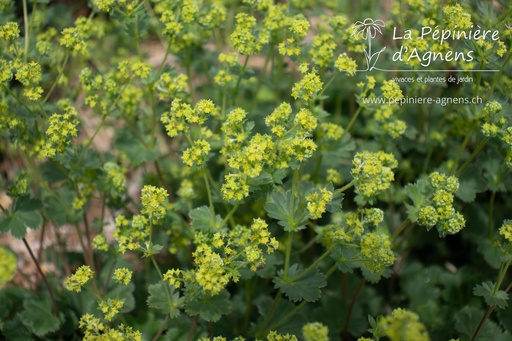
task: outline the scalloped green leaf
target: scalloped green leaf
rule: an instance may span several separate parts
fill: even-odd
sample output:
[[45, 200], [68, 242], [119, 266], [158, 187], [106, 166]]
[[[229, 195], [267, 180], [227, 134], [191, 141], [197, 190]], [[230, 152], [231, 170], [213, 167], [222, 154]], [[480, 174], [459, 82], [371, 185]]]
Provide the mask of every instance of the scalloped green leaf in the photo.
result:
[[493, 293], [494, 285], [491, 281], [487, 281], [480, 284], [476, 285], [473, 290], [473, 295], [483, 297], [487, 305], [491, 306], [495, 305], [502, 309], [506, 308], [508, 305], [508, 294], [502, 290], [498, 290], [495, 294]]
[[285, 191], [281, 189], [273, 192], [267, 199], [265, 210], [270, 217], [278, 220], [278, 224], [284, 227], [284, 231], [298, 231], [304, 229], [308, 220], [308, 215], [305, 209], [298, 209], [298, 200], [294, 201], [293, 209], [291, 206], [291, 191]]
[[327, 285], [325, 275], [316, 269], [313, 270], [304, 276], [296, 279], [304, 271], [298, 264], [294, 264], [289, 268], [288, 277], [284, 279], [284, 270], [280, 270], [274, 280], [275, 288], [280, 289], [291, 301], [296, 302], [303, 300], [310, 302], [313, 302], [319, 299], [321, 295], [321, 288]]
[[192, 228], [197, 229], [204, 232], [217, 232], [221, 227], [222, 221], [223, 221], [220, 215], [216, 215], [214, 221], [212, 221], [212, 214], [210, 208], [206, 206], [201, 206], [190, 211], [189, 216], [192, 220], [191, 224]]
[[178, 292], [175, 291], [174, 287], [168, 286], [169, 290], [169, 296], [168, 298], [164, 287], [165, 283], [160, 282], [156, 284], [150, 285], [148, 289], [150, 295], [147, 300], [148, 307], [159, 310], [164, 314], [167, 315], [172, 319], [178, 317], [180, 314], [179, 308], [183, 306], [184, 299], [180, 297]]
[[224, 290], [217, 295], [210, 297], [200, 298], [196, 301], [188, 302], [186, 305], [186, 312], [191, 316], [198, 315], [207, 321], [215, 322], [219, 320], [223, 314], [228, 314], [230, 311], [229, 293]]
[[16, 238], [20, 239], [26, 236], [27, 228], [36, 229], [40, 227], [43, 221], [41, 216], [38, 211], [15, 211], [11, 216], [7, 217], [3, 216], [3, 220], [0, 221], [0, 232], [5, 232], [10, 231], [12, 235]]
[[60, 320], [53, 314], [50, 302], [48, 301], [25, 300], [24, 305], [24, 311], [20, 315], [23, 324], [35, 334], [41, 337], [51, 332], [57, 331], [60, 325]]

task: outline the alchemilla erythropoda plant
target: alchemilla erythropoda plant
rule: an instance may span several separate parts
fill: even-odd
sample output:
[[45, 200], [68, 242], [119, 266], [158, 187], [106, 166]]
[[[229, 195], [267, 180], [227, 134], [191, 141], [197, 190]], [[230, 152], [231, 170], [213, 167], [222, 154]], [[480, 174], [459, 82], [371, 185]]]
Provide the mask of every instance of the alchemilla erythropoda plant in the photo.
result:
[[512, 8], [509, 1], [463, 1], [399, 0], [392, 1], [230, 0], [92, 0], [86, 1], [0, 0], [0, 245], [0, 337], [6, 340], [299, 340], [310, 341], [345, 340], [512, 340], [512, 310], [509, 306], [512, 253], [512, 121], [511, 101], [512, 85]]

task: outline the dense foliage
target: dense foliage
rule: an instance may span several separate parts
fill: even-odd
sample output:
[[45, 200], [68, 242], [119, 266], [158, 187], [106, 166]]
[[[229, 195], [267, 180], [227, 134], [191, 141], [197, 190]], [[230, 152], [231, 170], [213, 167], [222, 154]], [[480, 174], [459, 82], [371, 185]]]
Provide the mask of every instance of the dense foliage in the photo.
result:
[[[7, 340], [333, 340], [512, 340], [512, 311], [508, 306], [512, 252], [511, 180], [512, 156], [511, 2], [405, 0], [401, 1], [225, 0], [94, 0], [88, 1], [0, 0], [0, 149], [2, 160], [0, 231], [6, 244], [0, 248], [0, 335]], [[35, 263], [34, 276], [20, 278], [17, 264]], [[13, 253], [14, 245], [22, 245], [27, 252]]]

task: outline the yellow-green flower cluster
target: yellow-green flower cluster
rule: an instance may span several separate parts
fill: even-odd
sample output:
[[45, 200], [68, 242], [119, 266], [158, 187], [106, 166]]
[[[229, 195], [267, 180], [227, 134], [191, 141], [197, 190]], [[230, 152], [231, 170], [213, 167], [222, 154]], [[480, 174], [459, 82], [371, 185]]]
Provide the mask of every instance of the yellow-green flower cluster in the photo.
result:
[[78, 134], [77, 126], [79, 122], [76, 109], [70, 106], [65, 104], [65, 114], [59, 114], [55, 113], [48, 118], [49, 125], [46, 131], [46, 137], [44, 145], [41, 152], [42, 156], [52, 158], [58, 153], [60, 154], [64, 152], [65, 147], [69, 145], [72, 137], [76, 137]]
[[356, 190], [356, 193], [360, 194], [368, 198], [370, 198], [379, 192], [388, 188], [394, 179], [394, 174], [392, 169], [397, 167], [398, 163], [393, 154], [387, 153], [380, 151], [375, 153], [364, 151], [356, 154], [352, 163], [353, 165], [351, 172]]
[[107, 12], [110, 12], [116, 0], [93, 0], [93, 4], [98, 7], [99, 10]]
[[389, 134], [393, 139], [395, 139], [403, 135], [407, 129], [407, 125], [405, 121], [397, 119], [384, 123], [383, 126], [383, 130]]
[[120, 284], [127, 285], [130, 283], [131, 279], [133, 273], [127, 268], [119, 268], [114, 271], [114, 273], [113, 277], [116, 283]]
[[308, 20], [301, 15], [292, 18], [288, 17], [283, 21], [286, 25], [285, 38], [278, 45], [278, 49], [280, 54], [290, 56], [299, 55], [301, 51], [300, 43], [306, 35], [308, 30], [310, 26]]
[[72, 291], [80, 292], [83, 286], [93, 277], [94, 273], [89, 266], [84, 265], [79, 267], [74, 274], [67, 278], [65, 282], [65, 286], [67, 290]]
[[329, 169], [327, 169], [327, 174], [326, 178], [327, 182], [331, 182], [333, 184], [338, 185], [342, 183], [343, 181], [342, 177], [340, 172], [335, 169], [331, 168]]
[[470, 29], [473, 25], [471, 18], [471, 14], [464, 10], [461, 5], [458, 3], [452, 6], [447, 6], [443, 8], [444, 16], [444, 22], [447, 28], [454, 30], [466, 30]]
[[0, 59], [0, 83], [4, 83], [11, 80], [13, 72], [12, 71], [11, 63], [3, 59]]
[[318, 123], [318, 119], [314, 116], [310, 110], [303, 108], [295, 115], [294, 124], [300, 128], [298, 132], [300, 136], [308, 136], [316, 128]]
[[356, 74], [357, 66], [356, 62], [345, 53], [341, 53], [343, 54], [340, 54], [335, 62], [335, 66], [340, 72], [344, 72], [349, 76], [353, 76]]
[[361, 209], [360, 212], [363, 216], [362, 220], [363, 224], [368, 225], [372, 225], [376, 227], [380, 225], [380, 224], [384, 219], [384, 213], [381, 209], [375, 208], [364, 208], [366, 209]]
[[305, 341], [329, 341], [328, 333], [329, 333], [328, 327], [319, 322], [315, 322], [311, 323], [308, 323], [302, 326], [302, 333]]
[[211, 151], [211, 146], [206, 140], [202, 139], [194, 142], [192, 146], [186, 149], [183, 154], [182, 159], [185, 164], [191, 167], [200, 168], [204, 167], [208, 159], [209, 152]]
[[33, 62], [23, 63], [18, 61], [13, 64], [16, 68], [16, 72], [15, 76], [18, 81], [24, 85], [24, 89], [23, 94], [29, 99], [34, 101], [39, 99], [44, 90], [38, 85], [42, 78], [41, 67], [39, 63], [32, 61]]
[[198, 17], [199, 24], [209, 30], [213, 30], [213, 29], [221, 27], [226, 21], [227, 9], [222, 1], [212, 1], [211, 6], [202, 6], [202, 10]]
[[311, 193], [306, 196], [307, 205], [307, 209], [309, 213], [310, 219], [318, 219], [322, 217], [322, 214], [326, 212], [326, 205], [332, 200], [333, 196], [333, 192], [324, 187]]
[[168, 72], [163, 72], [155, 86], [159, 94], [160, 101], [167, 97], [172, 98], [184, 92], [187, 86], [188, 82], [188, 78], [185, 74], [180, 74], [176, 76]]
[[36, 41], [36, 47], [38, 51], [41, 55], [50, 55], [54, 49], [53, 38], [57, 36], [58, 32], [54, 27], [49, 27], [47, 30], [37, 34]]
[[363, 223], [360, 218], [360, 214], [357, 212], [349, 212], [344, 215], [341, 224], [333, 224], [328, 226], [322, 230], [322, 235], [324, 244], [328, 247], [338, 244], [343, 243], [349, 243], [353, 242], [357, 239], [363, 234], [364, 230]]
[[382, 105], [384, 106], [379, 106], [379, 107], [375, 112], [375, 118], [377, 122], [379, 122], [383, 123], [388, 121], [392, 118], [394, 111], [395, 107], [388, 105]]
[[425, 226], [429, 229], [437, 224], [438, 233], [442, 236], [449, 234], [455, 234], [465, 227], [465, 220], [463, 216], [453, 208], [454, 194], [459, 186], [459, 180], [454, 176], [448, 176], [438, 172], [434, 172], [429, 175], [430, 184], [434, 191], [432, 201], [420, 208], [418, 215], [418, 224]]
[[267, 341], [298, 341], [297, 337], [295, 335], [287, 334], [280, 334], [275, 331], [270, 331], [268, 335], [267, 336]]
[[85, 329], [83, 341], [101, 341], [105, 340], [114, 341], [142, 341], [142, 334], [138, 331], [134, 331], [132, 327], [128, 327], [123, 324], [119, 324], [118, 329], [111, 328], [105, 325], [100, 319], [95, 317], [91, 314], [85, 314], [80, 318], [79, 327]]
[[99, 234], [93, 238], [92, 245], [95, 250], [104, 251], [108, 251], [108, 246], [106, 238], [104, 234]]
[[169, 284], [176, 288], [179, 288], [181, 285], [181, 277], [180, 279], [181, 270], [177, 269], [169, 269], [164, 275], [164, 280], [169, 282]]
[[416, 29], [412, 29], [410, 33], [412, 38], [404, 40], [403, 47], [403, 56], [402, 58], [403, 62], [413, 67], [429, 66], [421, 63], [425, 63], [417, 56], [427, 51], [432, 49], [432, 52], [446, 52], [447, 45], [434, 44], [430, 47], [429, 44], [430, 38], [421, 39], [421, 35], [420, 31]]
[[235, 29], [230, 36], [230, 38], [232, 45], [240, 54], [245, 55], [249, 55], [254, 54], [259, 52], [262, 46], [253, 32], [256, 24], [256, 19], [252, 16], [245, 13], [238, 13], [236, 16], [236, 25]]
[[26, 174], [24, 173], [20, 173], [14, 180], [12, 185], [8, 188], [7, 193], [10, 197], [18, 197], [23, 196], [28, 193], [29, 182]]
[[142, 209], [139, 213], [146, 215], [149, 219], [152, 224], [158, 224], [162, 221], [165, 216], [167, 207], [167, 202], [166, 202], [168, 195], [167, 191], [164, 189], [149, 185], [143, 187], [141, 194], [141, 199]]
[[313, 63], [320, 67], [326, 67], [330, 65], [336, 48], [336, 43], [333, 34], [330, 32], [323, 32], [315, 35], [313, 41], [313, 45], [310, 51], [312, 58]]
[[237, 174], [230, 173], [225, 175], [225, 181], [221, 188], [221, 192], [223, 196], [223, 199], [228, 201], [232, 200], [239, 201], [243, 199], [249, 195], [249, 191], [250, 185], [249, 187], [247, 176], [239, 173]]
[[180, 22], [179, 17], [173, 10], [169, 8], [162, 12], [159, 20], [164, 24], [163, 34], [167, 37], [172, 38], [176, 37], [183, 29], [183, 24]]
[[198, 232], [194, 235], [197, 247], [193, 255], [196, 266], [195, 269], [189, 270], [170, 269], [165, 274], [163, 279], [176, 288], [183, 286], [187, 287], [193, 284], [198, 284], [206, 295], [218, 295], [231, 280], [237, 282], [240, 276], [239, 269], [247, 267], [254, 271], [265, 265], [265, 253], [269, 254], [278, 249], [279, 244], [275, 238], [271, 237], [267, 223], [257, 217], [249, 228], [239, 225], [229, 230], [220, 230], [208, 233]]
[[117, 77], [123, 80], [131, 79], [135, 76], [143, 80], [148, 78], [150, 76], [152, 69], [150, 65], [147, 62], [141, 61], [135, 58], [136, 59], [125, 60], [121, 61], [117, 66], [118, 70]]
[[486, 104], [483, 110], [482, 115], [483, 113], [484, 122], [481, 127], [481, 130], [484, 135], [488, 137], [495, 137], [503, 134], [502, 140], [512, 146], [512, 140], [506, 138], [506, 131], [504, 134], [504, 128], [507, 121], [503, 115], [498, 115], [502, 108], [501, 104], [495, 101], [491, 101]]
[[189, 179], [184, 179], [181, 183], [179, 188], [177, 192], [177, 195], [181, 198], [187, 200], [185, 199], [190, 199], [194, 197], [195, 195], [194, 189], [192, 181], [188, 180]]
[[395, 261], [395, 257], [391, 248], [391, 242], [388, 235], [371, 232], [362, 236], [360, 246], [362, 259], [363, 257], [364, 265], [373, 273], [382, 274], [385, 268], [392, 265]]
[[271, 32], [275, 32], [282, 29], [286, 27], [289, 19], [286, 15], [286, 4], [280, 3], [274, 3], [274, 1], [268, 1], [268, 5], [264, 4], [266, 2], [261, 0], [260, 4], [260, 9], [267, 11], [265, 17], [263, 20], [263, 26], [270, 30]]
[[383, 317], [378, 320], [378, 326], [388, 338], [392, 341], [412, 340], [419, 341], [430, 341], [429, 336], [425, 327], [421, 322], [418, 315], [416, 313], [400, 308], [396, 308], [390, 315]]
[[289, 103], [283, 102], [279, 106], [275, 108], [273, 112], [265, 118], [265, 123], [278, 138], [282, 137], [286, 130], [287, 125], [292, 113], [292, 109]]
[[197, 246], [197, 248], [193, 255], [196, 264], [196, 268], [194, 272], [195, 280], [205, 292], [213, 296], [216, 295], [225, 288], [231, 278], [231, 274], [227, 273], [224, 261], [220, 254], [214, 252], [208, 245], [202, 244]]
[[505, 220], [499, 230], [499, 234], [505, 238], [508, 242], [512, 243], [512, 221], [510, 220]]
[[12, 41], [17, 38], [19, 37], [20, 33], [19, 27], [17, 23], [15, 22], [9, 22], [4, 25], [0, 27], [0, 39], [2, 39], [8, 41]]
[[257, 134], [252, 137], [247, 146], [231, 155], [228, 159], [229, 166], [238, 170], [245, 175], [252, 178], [260, 175], [266, 165], [272, 165], [275, 158], [275, 146], [270, 135], [265, 135]]
[[384, 81], [382, 86], [381, 89], [383, 93], [383, 97], [387, 99], [395, 100], [400, 99], [404, 97], [402, 92], [398, 83], [392, 80], [388, 81]]
[[94, 20], [83, 17], [79, 17], [75, 22], [75, 26], [73, 27], [65, 28], [62, 32], [61, 37], [59, 41], [61, 46], [63, 46], [71, 50], [73, 54], [79, 54], [85, 56], [89, 56], [92, 38], [101, 36], [102, 32], [104, 32], [102, 25], [99, 25], [99, 22], [92, 22]]
[[170, 137], [175, 137], [181, 132], [188, 132], [190, 124], [196, 124], [201, 125], [211, 116], [216, 116], [218, 111], [214, 104], [211, 100], [200, 100], [193, 109], [190, 104], [183, 102], [180, 98], [175, 98], [172, 103], [170, 111], [162, 113], [161, 121], [165, 126], [167, 133]]
[[109, 297], [109, 299], [99, 302], [99, 307], [105, 316], [105, 319], [109, 321], [113, 319], [119, 312], [123, 307], [124, 305], [124, 300], [114, 299], [110, 299]]
[[125, 170], [117, 164], [113, 162], [108, 162], [104, 164], [103, 168], [106, 174], [106, 180], [108, 185], [110, 185], [115, 192], [120, 193], [124, 192], [126, 188], [126, 179], [124, 174]]
[[14, 276], [16, 272], [17, 268], [17, 261], [16, 257], [13, 252], [3, 247], [0, 247], [0, 288], [6, 283], [10, 281]]
[[141, 194], [141, 201], [142, 205], [141, 214], [134, 215], [131, 222], [123, 215], [117, 216], [115, 220], [116, 228], [113, 235], [119, 246], [119, 251], [124, 254], [127, 250], [146, 250], [150, 243], [149, 240], [151, 237], [151, 229], [153, 224], [160, 224], [163, 220], [169, 207], [167, 200], [168, 192], [164, 189], [147, 185], [143, 187]]
[[307, 72], [307, 68], [302, 70], [303, 76], [301, 80], [295, 83], [292, 89], [292, 95], [295, 99], [300, 98], [307, 102], [315, 97], [322, 89], [323, 83], [317, 73], [316, 69], [312, 68], [311, 72]]
[[281, 158], [281, 167], [286, 167], [293, 160], [299, 161], [301, 163], [312, 157], [317, 148], [316, 143], [312, 139], [308, 138], [304, 138], [296, 136], [292, 138], [284, 140], [278, 147], [278, 150], [282, 153]]
[[358, 83], [357, 86], [361, 91], [359, 95], [362, 98], [374, 98], [375, 94], [369, 90], [374, 90], [376, 83], [376, 79], [372, 76], [366, 76], [366, 82], [362, 82], [364, 81]]
[[337, 141], [343, 136], [344, 130], [340, 125], [334, 123], [324, 122], [319, 125], [319, 129], [318, 132], [320, 135], [320, 137], [328, 141]]

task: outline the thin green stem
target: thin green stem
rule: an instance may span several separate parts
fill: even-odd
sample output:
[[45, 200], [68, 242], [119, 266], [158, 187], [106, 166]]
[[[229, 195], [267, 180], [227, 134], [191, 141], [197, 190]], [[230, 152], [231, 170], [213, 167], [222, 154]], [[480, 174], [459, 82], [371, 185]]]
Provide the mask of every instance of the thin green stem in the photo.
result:
[[346, 185], [334, 191], [334, 195], [338, 195], [338, 194], [342, 193], [348, 189], [349, 189], [355, 185], [353, 184], [355, 183], [351, 182]]
[[321, 91], [317, 96], [317, 97], [321, 97], [327, 89], [332, 83], [338, 75], [339, 73], [340, 72], [335, 72], [328, 81]]
[[211, 215], [211, 223], [214, 224], [215, 222], [215, 214], [212, 196], [210, 185], [206, 172], [206, 171], [203, 167], [203, 177], [205, 184], [205, 185], [207, 192], [209, 204]]
[[167, 315], [159, 330], [157, 332], [153, 338], [152, 341], [157, 341], [160, 337], [164, 331], [167, 327], [167, 326], [169, 319], [169, 315]]
[[478, 154], [489, 140], [491, 138], [489, 137], [485, 137], [475, 149], [468, 159], [465, 162], [457, 171], [456, 174], [459, 175], [465, 170]]
[[195, 332], [196, 327], [197, 327], [199, 316], [200, 315], [196, 315], [194, 318], [193, 322], [189, 330], [188, 336], [187, 337], [187, 341], [191, 341]]
[[24, 28], [25, 32], [24, 47], [24, 58], [25, 62], [26, 62], [28, 58], [30, 39], [29, 24], [28, 17], [27, 0], [23, 0], [22, 2], [23, 8]]
[[138, 16], [135, 16], [134, 21], [135, 19], [134, 30], [133, 34], [134, 32], [135, 45], [138, 57], [142, 59], [142, 53], [140, 47], [140, 43], [138, 25]]
[[24, 107], [31, 113], [33, 112], [32, 109], [31, 109], [17, 96], [5, 85], [3, 85], [4, 90], [10, 95], [16, 99], [16, 101]]
[[171, 48], [171, 44], [169, 43], [167, 46], [164, 56], [160, 65], [158, 69], [157, 75], [156, 75], [155, 79], [158, 79], [162, 73], [164, 68], [166, 64], [167, 59], [170, 53]]
[[279, 290], [272, 304], [270, 309], [266, 315], [264, 320], [257, 334], [257, 339], [262, 339], [265, 335], [269, 321], [275, 311], [280, 300], [282, 296], [282, 292], [283, 291]]
[[102, 120], [101, 121], [97, 126], [93, 134], [86, 144], [78, 159], [77, 164], [78, 165], [80, 164], [82, 160], [93, 141], [96, 136], [99, 132], [105, 121], [106, 117], [107, 116], [102, 116]]
[[250, 110], [252, 110], [255, 106], [258, 100], [258, 99], [257, 95], [261, 88], [263, 81], [263, 80], [267, 73], [267, 68], [272, 56], [274, 49], [272, 43], [269, 47], [269, 50], [266, 56], [265, 60], [264, 65], [258, 78], [256, 89], [254, 95], [252, 102], [250, 106]]
[[296, 306], [288, 313], [276, 322], [270, 326], [269, 330], [274, 330], [286, 322], [292, 317], [305, 306], [308, 302], [309, 301], [303, 300], [300, 304]]
[[46, 103], [56, 87], [59, 81], [60, 77], [64, 74], [64, 70], [69, 58], [69, 51], [67, 51], [64, 59], [61, 66], [60, 66], [58, 70], [58, 74], [55, 78], [54, 82], [53, 83], [43, 100], [42, 103]]
[[284, 281], [288, 280], [288, 275], [290, 263], [290, 259], [292, 246], [293, 236], [293, 232], [289, 230], [286, 243], [285, 259], [284, 270], [284, 274], [283, 279]]
[[351, 302], [347, 315], [345, 319], [344, 325], [342, 333], [344, 339], [346, 339], [346, 337], [348, 333], [348, 329], [352, 313], [356, 302], [359, 297], [362, 290], [366, 282], [366, 278], [362, 278], [351, 301]]
[[239, 89], [243, 75], [245, 72], [250, 56], [251, 55], [247, 55], [246, 57], [238, 78], [237, 81], [234, 91], [233, 99], [233, 103], [234, 103], [238, 94], [239, 90]]
[[49, 294], [51, 302], [54, 315], [58, 318], [59, 318], [59, 313], [53, 293], [53, 292], [48, 282], [44, 273], [41, 268], [39, 263], [36, 258], [25, 237], [23, 237], [22, 240], [24, 244], [27, 249], [32, 260], [36, 266], [38, 272], [42, 279]]
[[510, 60], [512, 57], [512, 53], [509, 53], [506, 60], [505, 61], [494, 78], [492, 85], [489, 91], [488, 98], [491, 98], [491, 96], [493, 93], [498, 80], [503, 72], [506, 66], [509, 65]]
[[343, 132], [343, 134], [344, 134], [350, 130], [352, 126], [355, 122], [359, 115], [362, 111], [363, 107], [361, 106], [359, 106], [352, 118], [351, 120]]
[[[496, 307], [496, 305], [492, 305], [490, 306], [489, 306], [483, 316], [473, 334], [471, 337], [470, 341], [474, 341], [476, 338], [484, 323], [487, 319], [492, 313]], [[508, 293], [512, 288], [512, 284], [511, 282], [507, 288], [506, 288], [505, 292]]]
[[6, 216], [10, 216], [10, 214], [6, 208], [1, 204], [0, 205], [0, 209]]
[[493, 191], [491, 195], [490, 201], [489, 204], [488, 223], [488, 237], [491, 238], [493, 233], [493, 213], [496, 191]]
[[240, 204], [240, 202], [237, 202], [230, 211], [226, 217], [225, 217], [220, 226], [221, 227], [225, 225], [226, 225], [229, 220], [237, 210]]
[[291, 281], [295, 282], [295, 281], [299, 280], [305, 276], [311, 271], [316, 268], [318, 264], [330, 254], [334, 248], [334, 245], [327, 250], [318, 258], [316, 259], [314, 263], [313, 263], [299, 275], [291, 279]]
[[394, 241], [406, 228], [411, 222], [409, 219], [407, 219], [402, 222], [402, 223], [394, 232], [391, 237], [391, 240]]
[[453, 174], [456, 172], [458, 165], [459, 162], [463, 152], [469, 142], [470, 139], [473, 133], [474, 128], [473, 128], [469, 130], [469, 131], [466, 135], [462, 143], [459, 147], [457, 154], [452, 167], [451, 172]]
[[493, 292], [493, 296], [497, 294], [505, 276], [512, 261], [509, 260], [508, 262], [502, 262], [501, 266], [499, 271], [497, 280], [494, 286]]

